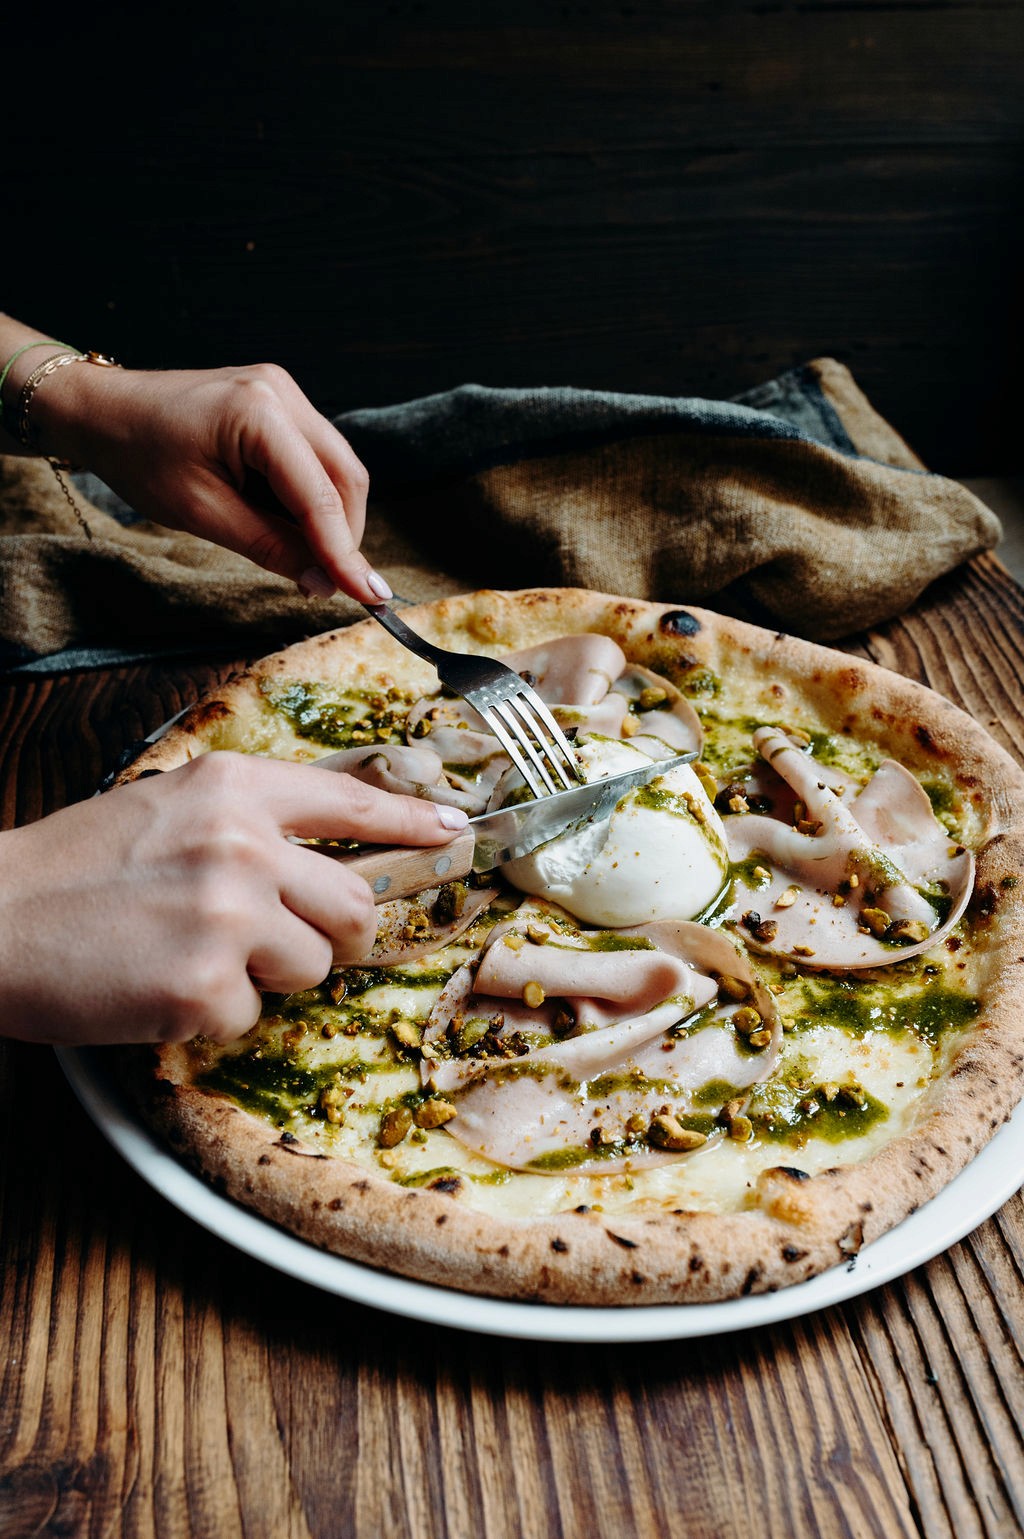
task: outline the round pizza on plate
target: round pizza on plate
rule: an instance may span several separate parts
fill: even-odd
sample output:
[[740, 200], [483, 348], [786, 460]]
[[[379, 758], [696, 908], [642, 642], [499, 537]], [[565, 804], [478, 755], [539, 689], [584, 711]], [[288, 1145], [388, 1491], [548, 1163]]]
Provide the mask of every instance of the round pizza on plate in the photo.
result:
[[[1024, 1089], [1021, 769], [971, 718], [931, 691], [866, 661], [712, 613], [576, 590], [473, 593], [404, 611], [409, 625], [443, 647], [503, 657], [535, 686], [571, 738], [588, 780], [696, 748], [701, 756], [630, 791], [610, 814], [492, 872], [381, 905], [374, 950], [301, 995], [266, 996], [260, 1022], [227, 1046], [199, 1038], [126, 1054], [130, 1083], [145, 1115], [187, 1162], [228, 1195], [318, 1246], [423, 1281], [500, 1297], [595, 1305], [710, 1301], [781, 1288], [843, 1262], [939, 1192], [1005, 1121]], [[368, 621], [297, 644], [255, 664], [202, 700], [122, 773], [124, 781], [224, 749], [291, 759], [482, 813], [528, 795], [498, 742], [465, 703], [441, 690], [433, 670]]]

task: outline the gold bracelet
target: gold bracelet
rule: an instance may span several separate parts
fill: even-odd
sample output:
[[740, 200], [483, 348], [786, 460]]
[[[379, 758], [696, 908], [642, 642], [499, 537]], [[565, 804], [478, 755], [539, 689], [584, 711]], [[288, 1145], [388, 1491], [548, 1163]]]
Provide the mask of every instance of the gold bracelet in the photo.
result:
[[33, 448], [30, 431], [29, 410], [35, 392], [44, 379], [59, 368], [75, 362], [85, 362], [107, 367], [119, 367], [115, 360], [97, 351], [84, 352], [67, 352], [50, 357], [30, 373], [23, 385], [19, 397], [17, 431], [17, 437], [24, 447]]
[[[84, 362], [106, 367], [120, 367], [115, 360], [101, 353], [91, 351], [86, 353], [68, 352], [51, 357], [30, 373], [22, 387], [19, 398], [17, 435], [23, 446], [32, 449], [29, 427], [29, 408], [36, 390], [45, 378], [56, 369], [75, 362]], [[71, 464], [47, 454], [46, 459], [53, 471], [62, 493], [89, 540], [93, 539], [92, 531], [62, 472], [72, 470]]]

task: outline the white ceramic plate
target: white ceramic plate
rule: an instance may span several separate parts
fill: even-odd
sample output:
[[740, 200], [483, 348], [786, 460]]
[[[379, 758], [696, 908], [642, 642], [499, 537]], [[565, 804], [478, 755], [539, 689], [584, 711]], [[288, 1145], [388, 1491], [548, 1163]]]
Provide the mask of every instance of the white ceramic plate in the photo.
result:
[[107, 1073], [99, 1051], [59, 1049], [56, 1056], [82, 1105], [110, 1143], [155, 1190], [208, 1230], [245, 1253], [293, 1277], [341, 1297], [421, 1321], [500, 1336], [578, 1343], [640, 1342], [704, 1336], [791, 1319], [853, 1297], [905, 1273], [958, 1242], [1013, 1195], [1024, 1180], [1024, 1102], [1009, 1122], [952, 1183], [917, 1213], [864, 1250], [856, 1258], [809, 1281], [777, 1292], [710, 1304], [604, 1308], [541, 1305], [480, 1297], [413, 1281], [337, 1257], [291, 1235], [215, 1191], [186, 1169], [148, 1130]]

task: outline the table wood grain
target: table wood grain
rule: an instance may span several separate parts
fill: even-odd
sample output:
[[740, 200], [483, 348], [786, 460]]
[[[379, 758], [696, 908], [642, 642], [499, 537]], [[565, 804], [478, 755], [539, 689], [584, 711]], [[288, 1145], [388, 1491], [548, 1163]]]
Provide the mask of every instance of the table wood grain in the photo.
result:
[[[157, 1536], [161, 1539], [477, 1539], [620, 1539], [633, 1535], [710, 1539], [754, 1532], [793, 1539], [1006, 1536], [1024, 1531], [1024, 1208], [1019, 1195], [959, 1245], [906, 1277], [855, 1300], [786, 1324], [705, 1339], [611, 1348], [512, 1342], [425, 1326], [319, 1293], [240, 1254], [172, 1208], [116, 1156], [77, 1104], [48, 1049], [9, 1043], [0, 1048], [0, 1536]], [[123, 748], [231, 670], [230, 661], [137, 666], [65, 676], [9, 678], [0, 685], [0, 795], [4, 824], [26, 821], [90, 792]], [[933, 586], [907, 617], [850, 642], [849, 649], [939, 688], [1024, 761], [1024, 593], [991, 555]]]

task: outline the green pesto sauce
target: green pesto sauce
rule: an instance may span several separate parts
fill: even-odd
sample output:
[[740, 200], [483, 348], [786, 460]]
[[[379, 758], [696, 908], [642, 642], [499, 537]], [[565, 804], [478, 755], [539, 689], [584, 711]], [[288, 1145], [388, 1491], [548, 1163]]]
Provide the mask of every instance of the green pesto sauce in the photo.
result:
[[921, 785], [929, 799], [934, 816], [958, 840], [961, 832], [961, 817], [963, 809], [961, 799], [955, 787], [944, 781], [934, 780], [922, 780]]
[[409, 696], [397, 690], [375, 691], [350, 690], [335, 696], [321, 684], [296, 682], [278, 687], [268, 684], [263, 687], [271, 707], [284, 716], [298, 736], [338, 749], [366, 744], [404, 742], [406, 720], [410, 703]]
[[357, 997], [385, 984], [392, 987], [409, 989], [443, 986], [452, 975], [453, 969], [439, 969], [408, 972], [397, 968], [371, 967], [346, 968], [337, 975], [347, 984], [344, 999]]
[[324, 1089], [340, 1080], [362, 1079], [371, 1074], [394, 1071], [396, 1064], [390, 1060], [378, 1061], [355, 1060], [345, 1063], [313, 1068], [300, 1066], [288, 1058], [264, 1056], [259, 1049], [224, 1057], [197, 1079], [200, 1086], [229, 1096], [245, 1109], [278, 1118], [289, 1117], [296, 1109], [315, 1100]]
[[894, 987], [881, 982], [869, 984], [852, 979], [819, 977], [805, 980], [802, 986], [804, 1005], [792, 1022], [796, 1030], [822, 1025], [838, 1026], [856, 1035], [878, 1030], [893, 1035], [910, 1032], [934, 1046], [947, 1031], [963, 1030], [974, 1021], [981, 1009], [977, 998], [936, 983], [920, 989], [915, 980], [910, 993], [902, 994]]
[[447, 1166], [441, 1166], [422, 1171], [391, 1175], [391, 1179], [404, 1188], [421, 1187], [442, 1179], [470, 1180], [479, 1185], [503, 1185], [511, 1179], [513, 1171], [500, 1167], [485, 1173], [472, 1173]]
[[705, 697], [716, 697], [722, 690], [722, 680], [711, 669], [697, 668], [678, 675], [674, 681], [682, 694], [688, 698]]
[[[527, 1168], [547, 1172], [575, 1169], [590, 1163], [630, 1157], [648, 1153], [655, 1147], [645, 1138], [619, 1140], [608, 1144], [575, 1146], [550, 1151], [530, 1161]], [[676, 1114], [676, 1119], [682, 1127], [708, 1136], [717, 1129], [715, 1119], [709, 1115], [697, 1114], [682, 1115]]]
[[590, 1096], [595, 1099], [606, 1099], [615, 1094], [625, 1092], [642, 1094], [649, 1091], [664, 1095], [680, 1093], [680, 1086], [673, 1081], [649, 1076], [639, 1069], [603, 1075], [589, 1081], [587, 1086]]
[[676, 793], [663, 786], [650, 781], [629, 793], [629, 802], [640, 809], [662, 812], [684, 818], [692, 823], [699, 821], [686, 801]]
[[695, 1105], [702, 1106], [723, 1106], [742, 1092], [728, 1081], [721, 1079], [714, 1079], [707, 1082], [695, 1091], [692, 1098]]
[[863, 1092], [864, 1104], [859, 1106], [837, 1096], [829, 1102], [820, 1087], [800, 1094], [798, 1099], [787, 1105], [776, 1104], [770, 1110], [758, 1111], [752, 1102], [747, 1114], [753, 1125], [755, 1136], [763, 1140], [798, 1145], [812, 1136], [830, 1142], [837, 1142], [862, 1135], [889, 1116], [889, 1107], [867, 1092]]
[[586, 949], [595, 952], [612, 952], [656, 949], [653, 942], [644, 937], [623, 935], [608, 931], [602, 931], [588, 937]]
[[811, 740], [811, 752], [814, 759], [826, 766], [847, 774], [859, 781], [866, 780], [877, 767], [880, 761], [877, 756], [870, 753], [862, 746], [846, 738], [823, 731], [813, 731], [809, 732]]
[[[732, 879], [741, 881], [748, 889], [756, 891], [770, 885], [772, 879], [770, 870], [767, 864], [767, 858], [756, 851], [744, 861], [730, 864], [730, 875]], [[763, 874], [755, 874], [759, 869]]]

